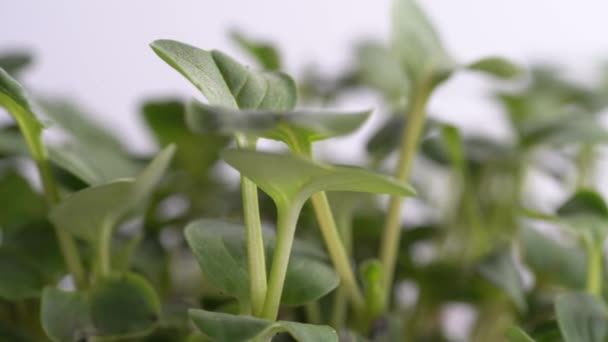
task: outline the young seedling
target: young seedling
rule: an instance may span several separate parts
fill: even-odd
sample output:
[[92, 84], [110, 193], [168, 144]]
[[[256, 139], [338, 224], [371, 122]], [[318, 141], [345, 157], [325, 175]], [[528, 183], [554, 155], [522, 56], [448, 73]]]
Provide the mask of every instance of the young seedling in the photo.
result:
[[[251, 71], [219, 51], [208, 51], [196, 48], [179, 42], [168, 40], [158, 40], [151, 44], [152, 49], [164, 60], [179, 72], [198, 88], [211, 104], [228, 108], [245, 109], [289, 110], [294, 107], [296, 100], [296, 89], [293, 80], [288, 76], [280, 72], [271, 73]], [[260, 313], [266, 294], [267, 284], [263, 243], [257, 195], [257, 187], [244, 177], [240, 180], [243, 202], [243, 213], [248, 241], [247, 249], [249, 257], [250, 288], [252, 311], [256, 315]], [[257, 138], [239, 134], [235, 136], [239, 148], [255, 149]]]
[[[512, 78], [520, 74], [519, 68], [504, 59], [496, 57], [485, 58], [464, 66], [454, 61], [443, 47], [439, 37], [424, 14], [413, 0], [396, 0], [393, 5], [392, 32], [392, 49], [409, 82], [409, 91], [407, 95], [407, 122], [404, 127], [400, 144], [395, 178], [402, 181], [407, 181], [410, 176], [412, 165], [425, 121], [427, 103], [434, 89], [448, 78], [457, 70], [464, 69], [482, 72], [503, 79]], [[383, 264], [386, 287], [392, 286], [397, 253], [399, 246], [401, 231], [400, 215], [403, 198], [394, 195], [391, 199], [388, 209], [380, 251], [380, 258]], [[389, 296], [392, 291], [386, 291]]]
[[393, 194], [404, 196], [415, 194], [413, 190], [407, 185], [394, 181], [388, 177], [372, 173], [361, 169], [349, 167], [337, 167], [317, 163], [295, 156], [239, 150], [231, 150], [224, 152], [223, 157], [225, 161], [254, 182], [273, 199], [277, 208], [277, 241], [270, 274], [268, 291], [261, 317], [268, 319], [276, 319], [283, 290], [284, 282], [295, 233], [296, 226], [300, 211], [306, 200], [316, 193], [323, 191], [350, 191]]
[[[36, 164], [46, 197], [47, 202], [50, 207], [57, 205], [60, 200], [59, 192], [52, 175], [48, 159], [48, 153], [42, 141], [42, 134], [43, 126], [34, 113], [34, 106], [22, 86], [5, 71], [0, 68], [0, 106], [4, 107], [13, 117], [17, 123], [21, 132], [25, 139], [29, 151]], [[78, 287], [81, 288], [86, 287], [87, 282], [79, 253], [76, 245], [72, 237], [60, 227], [55, 226], [55, 230], [67, 268], [72, 275]]]

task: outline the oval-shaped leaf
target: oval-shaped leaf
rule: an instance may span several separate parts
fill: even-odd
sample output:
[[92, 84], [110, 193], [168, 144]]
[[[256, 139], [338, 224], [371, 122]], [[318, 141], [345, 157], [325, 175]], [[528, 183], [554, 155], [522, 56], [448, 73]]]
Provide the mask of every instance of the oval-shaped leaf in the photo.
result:
[[561, 295], [557, 297], [555, 305], [556, 314], [559, 327], [565, 342], [601, 342], [605, 341], [608, 334], [608, 318], [606, 309], [600, 298], [597, 298], [581, 292], [574, 292]]
[[210, 51], [203, 50], [180, 42], [169, 40], [157, 40], [150, 45], [155, 53], [184, 76], [204, 94], [210, 104], [229, 108], [290, 110], [295, 106], [297, 95], [296, 85], [291, 78], [285, 74], [281, 73], [253, 72], [230, 57], [216, 50]]
[[114, 274], [102, 279], [92, 288], [89, 296], [92, 320], [96, 330], [96, 335], [117, 337], [136, 336], [144, 334], [152, 330], [160, 318], [160, 302], [154, 290], [145, 279], [138, 275], [131, 273], [124, 274]]
[[[235, 297], [243, 302], [249, 302], [249, 296], [245, 230], [242, 226], [217, 220], [202, 219], [190, 223], [185, 230], [185, 235], [189, 245], [197, 259], [204, 274], [210, 283], [227, 294]], [[302, 305], [322, 297], [338, 286], [339, 280], [334, 270], [312, 253], [306, 248], [299, 248], [302, 243], [296, 240], [294, 244], [293, 255], [290, 259], [285, 282], [285, 288], [282, 295], [281, 302], [286, 305]], [[265, 250], [267, 255], [266, 260], [271, 261], [274, 248], [274, 235], [265, 232], [264, 240]], [[315, 273], [315, 277], [309, 276]]]
[[284, 142], [289, 145], [300, 144], [307, 146], [312, 142], [351, 133], [361, 126], [369, 117], [372, 111], [350, 112], [318, 111], [289, 111], [285, 112], [273, 111], [246, 110], [242, 111], [206, 105], [197, 101], [192, 101], [187, 110], [187, 121], [190, 128], [195, 131], [203, 133], [218, 132], [226, 134], [240, 134], [257, 137], [263, 137]]
[[67, 292], [51, 287], [46, 287], [43, 292], [41, 303], [40, 317], [43, 329], [49, 338], [54, 342], [67, 342], [82, 341], [93, 334], [94, 330], [91, 319], [89, 305], [85, 295], [77, 292]]
[[284, 321], [275, 322], [247, 316], [240, 316], [192, 309], [188, 311], [190, 317], [198, 329], [214, 341], [227, 341], [236, 342], [256, 340], [263, 341], [269, 340], [277, 333], [285, 332], [289, 334], [298, 342], [338, 342], [338, 337], [336, 331], [332, 328], [328, 326], [306, 324]]
[[56, 226], [69, 231], [76, 236], [92, 242], [97, 240], [100, 227], [105, 223], [116, 224], [118, 220], [135, 210], [142, 204], [160, 181], [167, 168], [175, 150], [174, 146], [170, 145], [160, 152], [140, 174], [136, 179], [126, 179], [84, 189], [71, 195], [51, 210], [49, 218]]
[[281, 154], [244, 150], [227, 150], [222, 154], [222, 158], [246, 177], [252, 180], [264, 191], [271, 196], [278, 205], [288, 205], [297, 198], [304, 201], [313, 194], [320, 191], [343, 191], [366, 192], [407, 196], [414, 195], [415, 191], [408, 185], [397, 181], [390, 177], [355, 167], [339, 166], [334, 166], [316, 162], [296, 156], [287, 154]]

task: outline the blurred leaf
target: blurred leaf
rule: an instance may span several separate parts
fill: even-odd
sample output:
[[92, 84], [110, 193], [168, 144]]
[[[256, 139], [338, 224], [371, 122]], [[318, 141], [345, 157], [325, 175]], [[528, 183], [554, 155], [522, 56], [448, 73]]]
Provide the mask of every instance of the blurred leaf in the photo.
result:
[[359, 82], [363, 84], [379, 91], [390, 100], [396, 101], [407, 92], [409, 85], [408, 79], [403, 70], [398, 59], [391, 50], [377, 43], [371, 42], [365, 42], [357, 46], [356, 53], [357, 59], [356, 74]]
[[86, 340], [94, 331], [90, 315], [90, 309], [85, 295], [77, 292], [68, 292], [51, 287], [45, 287], [41, 301], [40, 319], [43, 328], [48, 337], [54, 342], [69, 342]]
[[393, 47], [413, 86], [417, 88], [424, 84], [431, 87], [446, 77], [454, 67], [454, 63], [442, 44], [432, 25], [414, 0], [395, 0], [393, 4], [392, 17], [392, 39]]
[[58, 205], [52, 209], [49, 216], [51, 221], [57, 226], [67, 230], [76, 236], [91, 242], [96, 241], [102, 225], [110, 223], [115, 224], [126, 215], [138, 208], [152, 192], [161, 179], [167, 168], [175, 150], [174, 146], [169, 146], [162, 151], [157, 156], [135, 179], [126, 179], [88, 188], [75, 193], [65, 199]]
[[566, 247], [561, 245], [557, 242], [529, 228], [526, 228], [521, 230], [523, 245], [523, 253], [525, 262], [535, 274], [537, 284], [542, 284], [547, 282], [562, 285], [570, 288], [579, 289], [584, 288], [586, 276], [586, 258], [584, 253], [580, 249], [573, 247]]
[[32, 63], [32, 57], [30, 53], [18, 51], [14, 51], [0, 54], [0, 68], [5, 70], [7, 73], [13, 77], [17, 77], [22, 71]]
[[483, 260], [479, 266], [479, 271], [483, 277], [507, 293], [521, 312], [527, 310], [527, 307], [522, 278], [510, 254], [508, 249], [503, 249], [491, 255]]
[[0, 198], [4, 199], [0, 213], [0, 226], [4, 230], [10, 230], [23, 224], [44, 218], [46, 210], [46, 205], [41, 195], [34, 191], [28, 182], [14, 170], [0, 170]]
[[536, 341], [532, 338], [525, 332], [520, 328], [518, 327], [511, 327], [507, 332], [507, 338], [509, 342], [534, 342]]
[[18, 124], [20, 130], [26, 141], [32, 157], [36, 160], [45, 160], [47, 155], [41, 138], [41, 134], [43, 127], [33, 111], [31, 102], [22, 86], [3, 69], [0, 67], [0, 106], [5, 108]]
[[[202, 219], [191, 223], [185, 229], [186, 239], [195, 255], [204, 274], [213, 285], [242, 302], [249, 302], [249, 276], [247, 272], [247, 263], [245, 231], [242, 226], [215, 220]], [[302, 305], [320, 298], [335, 288], [338, 284], [339, 280], [333, 269], [315, 257], [309, 255], [307, 249], [297, 248], [300, 242], [296, 241], [288, 266], [284, 289], [281, 300], [283, 304], [292, 305]], [[264, 242], [267, 259], [270, 263], [274, 249], [274, 236], [265, 234]], [[315, 273], [315, 278], [309, 275]]]
[[200, 90], [207, 99], [211, 105], [221, 106], [226, 108], [289, 110], [295, 106], [297, 94], [296, 86], [292, 79], [285, 74], [277, 73], [253, 72], [221, 52], [215, 50], [211, 51], [202, 50], [180, 42], [168, 40], [157, 40], [151, 44], [152, 49], [166, 62], [184, 76]]
[[486, 57], [473, 62], [466, 67], [471, 70], [486, 73], [495, 77], [503, 79], [507, 79], [514, 78], [522, 74], [522, 70], [518, 66], [507, 60], [501, 57]]
[[281, 69], [281, 59], [276, 47], [267, 42], [254, 40], [247, 37], [238, 31], [232, 31], [230, 37], [241, 49], [247, 53], [265, 70], [274, 71]]
[[578, 191], [561, 206], [558, 209], [557, 213], [568, 225], [577, 235], [590, 233], [590, 238], [601, 240], [605, 238], [607, 230], [606, 224], [608, 221], [608, 207], [600, 194], [592, 190], [583, 189]]
[[608, 334], [608, 319], [606, 309], [601, 299], [581, 292], [572, 292], [557, 296], [555, 307], [558, 324], [565, 342], [601, 342], [605, 341]]
[[91, 317], [98, 335], [118, 337], [138, 336], [151, 331], [159, 319], [160, 315], [160, 302], [152, 287], [142, 277], [132, 273], [116, 274], [102, 279], [91, 289], [90, 296]]
[[277, 154], [244, 150], [226, 150], [221, 157], [229, 164], [254, 182], [265, 192], [274, 199], [277, 205], [288, 204], [294, 200], [303, 201], [315, 193], [321, 191], [349, 191], [379, 193], [406, 196], [414, 195], [415, 191], [407, 184], [398, 182], [390, 177], [368, 171], [360, 168], [343, 166], [333, 166], [315, 162], [295, 156], [286, 154]]
[[608, 131], [605, 129], [595, 120], [583, 113], [578, 112], [555, 115], [555, 116], [529, 123], [521, 128], [521, 142], [523, 146], [529, 148], [534, 146], [543, 145], [591, 144], [602, 144], [608, 142]]
[[559, 208], [557, 212], [559, 216], [586, 215], [591, 215], [606, 218], [608, 218], [608, 207], [600, 194], [595, 191], [586, 189], [583, 189], [578, 191], [561, 206]]
[[198, 329], [214, 341], [229, 341], [234, 342], [258, 340], [263, 341], [269, 340], [275, 335], [279, 333], [286, 332], [292, 336], [297, 342], [312, 342], [325, 341], [329, 342], [333, 341], [338, 342], [338, 336], [334, 329], [328, 326], [314, 325], [283, 321], [274, 322], [257, 318], [245, 316], [239, 316], [192, 309], [188, 313]]
[[67, 99], [57, 98], [43, 98], [38, 101], [51, 122], [61, 127], [72, 138], [79, 143], [86, 143], [92, 147], [95, 145], [104, 149], [115, 151], [123, 151], [124, 147], [115, 133], [94, 120], [91, 114], [86, 112], [76, 104]]
[[355, 112], [301, 111], [290, 112], [248, 111], [233, 110], [205, 105], [197, 101], [192, 101], [188, 107], [187, 114], [187, 121], [190, 128], [197, 132], [205, 133], [214, 132], [220, 132], [226, 134], [241, 134], [256, 137], [264, 137], [285, 142], [289, 145], [296, 144], [307, 146], [312, 142], [351, 133], [361, 126], [370, 115], [370, 111]]
[[34, 267], [21, 258], [15, 253], [2, 248], [0, 251], [0, 273], [2, 276], [2, 280], [0, 283], [0, 298], [11, 301], [15, 301], [39, 296], [40, 293], [46, 282], [41, 273], [37, 271]]
[[163, 147], [173, 143], [177, 146], [175, 159], [177, 164], [191, 173], [192, 177], [204, 177], [209, 168], [219, 159], [219, 151], [225, 147], [229, 142], [228, 138], [220, 135], [216, 132], [208, 132], [208, 134], [195, 134], [186, 126], [185, 111], [185, 106], [182, 101], [174, 100], [168, 100], [164, 101], [150, 101], [145, 103], [142, 108], [143, 115], [146, 122], [152, 131], [158, 143]]

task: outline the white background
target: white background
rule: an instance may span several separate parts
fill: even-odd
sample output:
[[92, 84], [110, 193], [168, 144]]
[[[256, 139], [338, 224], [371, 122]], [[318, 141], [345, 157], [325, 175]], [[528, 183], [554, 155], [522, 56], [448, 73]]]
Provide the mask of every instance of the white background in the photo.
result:
[[[106, 124], [120, 133], [128, 134], [130, 147], [138, 151], [151, 150], [150, 138], [141, 126], [137, 113], [141, 101], [147, 97], [162, 95], [192, 96], [197, 92], [183, 78], [157, 58], [148, 47], [149, 42], [159, 38], [172, 38], [205, 48], [216, 48], [238, 55], [238, 51], [227, 38], [228, 28], [238, 27], [253, 36], [270, 39], [281, 46], [288, 72], [299, 75], [306, 64], [313, 62], [329, 73], [343, 69], [349, 60], [352, 43], [362, 38], [388, 39], [390, 1], [330, 0], [287, 1], [283, 0], [247, 0], [185, 1], [117, 0], [95, 1], [55, 0], [0, 0], [0, 51], [25, 47], [36, 54], [35, 67], [24, 76], [29, 86], [46, 93], [75, 97]], [[488, 54], [501, 54], [526, 65], [534, 61], [553, 61], [565, 67], [573, 78], [591, 80], [596, 62], [608, 54], [608, 0], [426, 0], [420, 2], [434, 21], [449, 51], [463, 62]], [[431, 110], [444, 118], [466, 118], [468, 129], [501, 133], [496, 123], [498, 108], [487, 99], [488, 81], [474, 76], [459, 76], [438, 92], [432, 100]], [[349, 107], [374, 107], [373, 98], [356, 98]]]

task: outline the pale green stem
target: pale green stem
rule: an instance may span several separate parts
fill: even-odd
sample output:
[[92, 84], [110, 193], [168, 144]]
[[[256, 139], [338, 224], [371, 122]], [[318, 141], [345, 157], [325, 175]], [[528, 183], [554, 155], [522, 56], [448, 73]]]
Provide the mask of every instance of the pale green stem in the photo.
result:
[[[395, 178], [401, 181], [408, 181], [411, 173], [411, 169], [422, 131], [423, 131], [426, 113], [426, 104], [430, 95], [427, 91], [420, 90], [419, 95], [414, 98], [411, 109], [407, 117], [407, 123], [402, 136]], [[398, 196], [391, 196], [387, 217], [383, 231], [383, 235], [380, 248], [380, 257], [383, 267], [383, 272], [385, 276], [385, 285], [387, 289], [386, 293], [389, 297], [391, 292], [390, 288], [392, 285], [398, 249], [401, 236], [401, 208], [404, 197]]]
[[[340, 286], [344, 288], [353, 304], [355, 312], [359, 314], [363, 313], [365, 306], [364, 298], [355, 278], [349, 258], [337, 228], [332, 211], [325, 192], [319, 192], [311, 196], [313, 206], [322, 236], [334, 267], [340, 278], [341, 282]], [[297, 144], [297, 140], [293, 139], [291, 146], [295, 153], [313, 160], [310, 146], [301, 147]]]
[[97, 270], [99, 278], [104, 277], [109, 275], [111, 271], [111, 248], [112, 234], [114, 225], [113, 220], [107, 219], [102, 222], [100, 227], [100, 231], [99, 242], [97, 248]]
[[[336, 291], [334, 299], [332, 316], [331, 317], [331, 324], [336, 330], [341, 330], [346, 320], [347, 306], [347, 299], [345, 286], [341, 284]], [[352, 230], [351, 215], [341, 215], [338, 219], [338, 225], [340, 236], [348, 255], [352, 255]]]
[[314, 301], [307, 304], [305, 306], [306, 315], [307, 319], [307, 323], [312, 324], [321, 324], [322, 318], [320, 305], [318, 301]]
[[329, 254], [335, 268], [341, 280], [341, 285], [345, 290], [353, 304], [354, 310], [358, 313], [362, 313], [365, 307], [365, 302], [356, 280], [345, 248], [339, 235], [329, 203], [325, 192], [318, 192], [311, 197], [312, 202], [320, 228], [324, 240]]
[[[73, 277], [77, 289], [83, 289], [87, 287], [87, 280], [80, 256], [74, 239], [65, 231], [58, 227], [55, 227], [55, 233], [57, 237], [60, 249], [62, 253], [65, 264], [68, 270]], [[49, 208], [59, 204], [60, 197], [47, 160], [36, 160], [36, 164], [41, 180], [41, 181]]]
[[262, 314], [262, 318], [273, 320], [277, 318], [279, 308], [292, 247], [298, 218], [303, 203], [293, 203], [288, 207], [277, 207], [277, 233], [273, 258], [266, 297]]
[[593, 146], [594, 145], [586, 144], [581, 146], [581, 150], [579, 153], [577, 160], [578, 167], [577, 182], [576, 184], [577, 188], [581, 188], [585, 187], [589, 185], [593, 182], [592, 178], [594, 157]]
[[[259, 210], [257, 186], [252, 181], [245, 177], [241, 176], [241, 187], [243, 206], [244, 221], [246, 229], [247, 248], [248, 258], [249, 283], [251, 302], [251, 308], [254, 316], [260, 316], [262, 312], [267, 290], [267, 280], [264, 244]], [[256, 143], [244, 137], [238, 137], [237, 140], [239, 148], [251, 148], [255, 149]]]
[[590, 235], [584, 237], [584, 241], [587, 253], [587, 280], [586, 287], [589, 294], [600, 297], [602, 293], [603, 273], [603, 240], [598, 241], [594, 241]]

